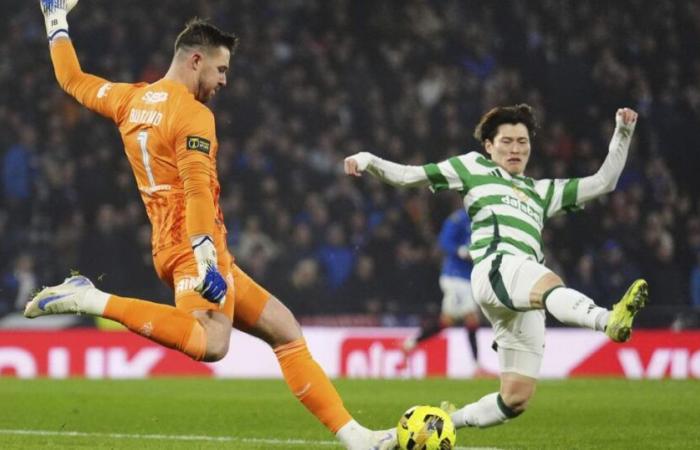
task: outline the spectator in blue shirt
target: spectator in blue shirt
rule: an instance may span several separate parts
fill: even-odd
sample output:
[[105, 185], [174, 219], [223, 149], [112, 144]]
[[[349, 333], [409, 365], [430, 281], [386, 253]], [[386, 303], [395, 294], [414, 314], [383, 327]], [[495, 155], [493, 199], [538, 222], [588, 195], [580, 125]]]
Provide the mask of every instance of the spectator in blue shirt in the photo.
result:
[[323, 268], [329, 288], [334, 291], [341, 287], [351, 274], [355, 263], [355, 256], [351, 248], [347, 245], [345, 232], [341, 225], [337, 223], [332, 223], [328, 229], [326, 235], [326, 242], [319, 247], [317, 254], [317, 259]]

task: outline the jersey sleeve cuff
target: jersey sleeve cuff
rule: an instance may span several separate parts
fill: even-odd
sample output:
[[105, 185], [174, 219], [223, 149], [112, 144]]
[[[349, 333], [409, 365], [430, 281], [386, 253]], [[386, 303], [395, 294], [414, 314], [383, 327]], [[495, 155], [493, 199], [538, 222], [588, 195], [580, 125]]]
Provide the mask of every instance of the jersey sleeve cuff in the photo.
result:
[[65, 37], [67, 38], [69, 37], [68, 30], [66, 29], [58, 29], [49, 34], [48, 37], [49, 42], [51, 42], [57, 38], [61, 37]]

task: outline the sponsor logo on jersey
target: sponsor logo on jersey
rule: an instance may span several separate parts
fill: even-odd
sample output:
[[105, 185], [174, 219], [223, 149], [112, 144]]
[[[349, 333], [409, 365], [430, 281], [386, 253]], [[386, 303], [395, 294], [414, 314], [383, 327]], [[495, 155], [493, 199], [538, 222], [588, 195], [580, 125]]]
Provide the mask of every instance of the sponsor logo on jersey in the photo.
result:
[[198, 277], [184, 277], [177, 281], [175, 285], [175, 291], [176, 295], [181, 293], [194, 290], [198, 283]]
[[142, 98], [142, 101], [148, 104], [153, 104], [167, 101], [168, 96], [168, 92], [159, 92], [147, 91]]
[[536, 221], [537, 224], [542, 224], [542, 218], [540, 214], [533, 208], [527, 204], [514, 197], [508, 195], [504, 195], [501, 200], [503, 204], [513, 207], [526, 214]]
[[186, 146], [187, 150], [193, 150], [201, 152], [209, 155], [211, 145], [209, 140], [196, 136], [186, 136]]
[[132, 108], [129, 115], [129, 121], [130, 123], [151, 125], [158, 126], [161, 122], [163, 118], [163, 113], [153, 110], [144, 110]]
[[104, 83], [99, 89], [97, 93], [97, 98], [99, 99], [105, 97], [110, 89], [112, 88], [113, 84], [111, 83]]

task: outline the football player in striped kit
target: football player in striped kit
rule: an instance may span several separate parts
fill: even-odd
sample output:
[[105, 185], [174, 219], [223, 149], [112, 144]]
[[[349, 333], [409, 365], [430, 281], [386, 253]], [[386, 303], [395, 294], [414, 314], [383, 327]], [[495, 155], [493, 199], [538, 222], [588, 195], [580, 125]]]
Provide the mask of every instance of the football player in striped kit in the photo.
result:
[[586, 295], [565, 286], [561, 278], [545, 266], [542, 245], [542, 230], [545, 220], [561, 212], [578, 209], [584, 203], [614, 190], [624, 167], [638, 114], [629, 108], [618, 109], [615, 115], [615, 129], [606, 159], [595, 174], [583, 178], [535, 180], [524, 175], [531, 152], [531, 139], [537, 127], [532, 108], [525, 104], [493, 108], [482, 117], [473, 134], [490, 158], [475, 151], [423, 166], [404, 165], [384, 160], [368, 152], [357, 153], [346, 158], [343, 165], [346, 173], [355, 177], [367, 172], [387, 183], [403, 187], [427, 186], [433, 191], [456, 190], [463, 196], [464, 206], [471, 219], [471, 244], [469, 249], [474, 265], [471, 278], [474, 297], [493, 327], [500, 368], [501, 389], [459, 409], [446, 404], [457, 427], [487, 427], [502, 423], [521, 414], [534, 394], [544, 349], [545, 309], [564, 324], [588, 328], [605, 333], [614, 342], [626, 342], [629, 338], [634, 317], [647, 301], [648, 289], [646, 281], [636, 280], [611, 311], [598, 306]]

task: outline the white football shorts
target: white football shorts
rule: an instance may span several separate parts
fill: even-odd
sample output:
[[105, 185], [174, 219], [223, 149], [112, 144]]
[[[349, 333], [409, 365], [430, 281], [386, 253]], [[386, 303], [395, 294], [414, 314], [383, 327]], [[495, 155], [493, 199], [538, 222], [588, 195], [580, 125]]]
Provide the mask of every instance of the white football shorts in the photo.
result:
[[552, 270], [525, 256], [513, 255], [495, 254], [479, 262], [473, 269], [471, 282], [475, 301], [481, 306], [483, 313], [491, 323], [494, 331], [494, 339], [498, 348], [501, 371], [516, 372], [536, 379], [544, 349], [545, 323], [545, 311], [541, 309], [533, 309], [530, 305], [529, 296], [534, 284]]

